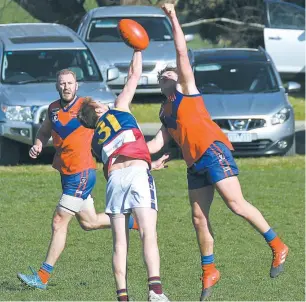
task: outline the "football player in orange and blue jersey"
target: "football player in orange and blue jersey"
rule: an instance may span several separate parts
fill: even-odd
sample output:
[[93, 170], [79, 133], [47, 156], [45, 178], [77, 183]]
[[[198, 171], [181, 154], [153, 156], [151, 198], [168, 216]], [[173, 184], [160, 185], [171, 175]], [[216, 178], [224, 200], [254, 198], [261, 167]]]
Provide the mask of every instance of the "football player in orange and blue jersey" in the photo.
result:
[[272, 249], [273, 257], [270, 273], [271, 278], [277, 277], [284, 270], [284, 263], [288, 253], [288, 248], [271, 228], [258, 209], [246, 201], [242, 193], [238, 177], [238, 169], [231, 152], [233, 148], [227, 137], [218, 126], [212, 120], [205, 106], [202, 96], [196, 86], [192, 68], [190, 64], [184, 35], [177, 18], [173, 4], [166, 4], [162, 7], [171, 21], [177, 57], [177, 67], [168, 67], [159, 72], [158, 80], [163, 94], [168, 98], [161, 106], [160, 115], [162, 126], [160, 130], [152, 141], [147, 143], [151, 154], [158, 152], [171, 137], [175, 140], [181, 150], [188, 168], [187, 175], [190, 202], [192, 210], [193, 221], [201, 254], [202, 276], [202, 284], [201, 301], [209, 297], [212, 291], [212, 287], [220, 280], [220, 272], [215, 268], [213, 250], [214, 242], [209, 219], [209, 212], [213, 197], [216, 189], [230, 209], [235, 213], [245, 219], [261, 233]]
[[[90, 145], [94, 132], [92, 129], [88, 129], [82, 126], [77, 118], [77, 112], [85, 99], [76, 95], [78, 87], [75, 74], [71, 71], [66, 69], [59, 72], [57, 76], [57, 82], [56, 87], [60, 95], [60, 99], [50, 104], [48, 109], [48, 113], [46, 118], [38, 132], [35, 143], [31, 148], [29, 152], [30, 157], [35, 158], [41, 153], [43, 147], [47, 144], [48, 140], [52, 137], [55, 151], [53, 167], [60, 172], [62, 188], [62, 195], [54, 213], [52, 228], [52, 236], [46, 258], [38, 272], [35, 271], [31, 268], [33, 274], [29, 275], [25, 275], [20, 273], [17, 276], [22, 282], [32, 287], [43, 289], [47, 289], [47, 284], [55, 264], [64, 248], [68, 229], [68, 225], [72, 218], [76, 216], [82, 228], [88, 230], [106, 228], [110, 228], [110, 218], [104, 213], [96, 213], [93, 200], [91, 193], [96, 181], [96, 164], [93, 158]], [[134, 228], [138, 228], [133, 221], [133, 217], [130, 217], [129, 227]]]
[[143, 135], [134, 116], [131, 114], [129, 106], [133, 98], [142, 70], [142, 53], [135, 50], [129, 71], [128, 79], [122, 91], [115, 100], [115, 109], [109, 109], [106, 105], [87, 99], [81, 106], [78, 117], [82, 124], [89, 128], [95, 129], [92, 144], [93, 151], [103, 162], [105, 175], [107, 179], [106, 198], [106, 207], [105, 212], [110, 216], [113, 234], [113, 270], [116, 284], [118, 301], [128, 301], [127, 280], [127, 270], [128, 232], [127, 223], [132, 212], [137, 221], [143, 248], [143, 253], [148, 275], [148, 301], [169, 301], [163, 292], [160, 276], [160, 262], [156, 231], [157, 213], [158, 207], [154, 180], [149, 170], [162, 168], [168, 156], [165, 155], [155, 162], [151, 162], [150, 154]]

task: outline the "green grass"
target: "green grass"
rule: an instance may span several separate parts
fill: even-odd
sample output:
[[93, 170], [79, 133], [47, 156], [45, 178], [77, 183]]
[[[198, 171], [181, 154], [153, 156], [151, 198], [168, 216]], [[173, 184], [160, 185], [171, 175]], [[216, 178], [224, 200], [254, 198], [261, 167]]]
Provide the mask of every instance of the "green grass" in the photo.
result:
[[[33, 17], [25, 10], [20, 6], [13, 1], [9, 0], [0, 0], [0, 23], [11, 23], [36, 22], [40, 22], [39, 20]], [[98, 6], [95, 0], [86, 0], [84, 6], [87, 11]]]
[[136, 118], [139, 124], [140, 123], [158, 123], [160, 122], [159, 117], [159, 112], [161, 104], [159, 103], [148, 103], [146, 104], [132, 104], [131, 109], [131, 111]]
[[295, 120], [305, 120], [305, 98], [301, 97], [296, 97], [290, 96], [289, 98], [290, 102], [294, 109], [295, 115]]
[[84, 9], [85, 7], [86, 11], [88, 11], [92, 9], [97, 7], [97, 3], [96, 0], [86, 0], [84, 4]]
[[33, 17], [25, 10], [20, 6], [13, 1], [4, 0], [0, 0], [0, 23], [5, 23], [3, 24], [10, 23], [25, 23], [29, 22], [30, 23], [35, 22], [39, 22], [39, 20], [38, 20]]
[[[60, 300], [81, 301], [115, 301], [115, 290], [111, 267], [112, 240], [110, 230], [86, 232], [80, 229], [75, 220], [71, 224], [66, 248], [56, 266], [48, 291], [30, 290], [23, 287], [16, 278], [16, 272], [27, 272], [28, 264], [38, 268], [44, 259], [50, 236], [50, 228], [51, 216], [60, 194], [60, 177], [49, 165], [36, 166], [0, 167], [0, 184], [1, 220], [0, 243], [1, 266], [0, 275], [0, 300], [9, 301], [23, 300], [40, 301]], [[269, 279], [269, 271], [272, 255], [263, 238], [244, 221], [231, 213], [217, 195], [211, 209], [211, 219], [215, 236], [215, 258], [222, 275], [221, 281], [214, 290], [212, 300], [219, 301], [229, 300], [234, 301], [304, 301], [305, 262], [304, 185], [304, 157], [297, 156], [288, 158], [237, 159], [240, 170], [240, 178], [245, 197], [261, 210], [279, 235], [283, 238], [290, 248], [289, 258], [286, 264], [286, 273], [274, 280]], [[190, 216], [185, 176], [186, 170], [183, 161], [172, 161], [167, 170], [154, 172], [159, 198], [159, 214], [158, 229], [161, 260], [161, 271], [164, 288], [172, 301], [197, 301], [200, 293], [200, 257]], [[137, 232], [132, 230], [129, 255], [129, 293], [133, 300], [146, 300], [146, 276], [141, 254], [140, 244]], [[97, 184], [94, 193], [97, 210], [102, 211], [104, 207], [105, 182], [99, 168]]]
[[203, 40], [200, 36], [199, 34], [195, 34], [194, 37], [195, 38], [191, 41], [187, 42], [187, 47], [191, 49], [197, 49], [208, 48], [229, 47], [230, 45], [228, 42], [224, 41], [222, 41], [218, 44], [213, 44], [208, 40]]

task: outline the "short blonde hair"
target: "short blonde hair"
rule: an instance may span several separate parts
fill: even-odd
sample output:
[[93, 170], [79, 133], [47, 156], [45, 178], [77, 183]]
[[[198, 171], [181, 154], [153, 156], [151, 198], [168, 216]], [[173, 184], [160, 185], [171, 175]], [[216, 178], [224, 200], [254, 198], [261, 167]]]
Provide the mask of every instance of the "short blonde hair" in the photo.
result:
[[56, 79], [58, 80], [60, 76], [65, 75], [71, 74], [74, 78], [76, 80], [77, 80], [76, 78], [76, 74], [72, 71], [69, 69], [63, 69], [59, 71], [56, 73]]

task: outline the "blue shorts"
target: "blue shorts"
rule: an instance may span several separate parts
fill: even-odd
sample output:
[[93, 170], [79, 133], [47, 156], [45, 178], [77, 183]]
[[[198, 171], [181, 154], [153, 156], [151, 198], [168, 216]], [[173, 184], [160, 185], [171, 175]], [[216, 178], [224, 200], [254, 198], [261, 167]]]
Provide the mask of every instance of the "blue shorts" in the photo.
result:
[[79, 173], [70, 175], [65, 175], [61, 174], [61, 181], [63, 193], [64, 194], [84, 199], [84, 200], [88, 197], [92, 190], [95, 184], [96, 180], [96, 171], [93, 169], [89, 169]]
[[199, 160], [187, 169], [187, 173], [188, 187], [189, 190], [196, 189], [214, 184], [223, 179], [233, 176], [238, 175], [239, 171], [231, 152], [224, 144], [218, 141], [214, 141]]

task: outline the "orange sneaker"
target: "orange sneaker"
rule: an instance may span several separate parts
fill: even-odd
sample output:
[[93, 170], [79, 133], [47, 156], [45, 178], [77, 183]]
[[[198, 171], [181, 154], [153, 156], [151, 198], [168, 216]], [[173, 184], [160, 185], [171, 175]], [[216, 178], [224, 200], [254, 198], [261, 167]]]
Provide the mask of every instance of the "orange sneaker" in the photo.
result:
[[270, 272], [270, 277], [273, 278], [277, 277], [278, 275], [284, 271], [284, 264], [288, 255], [289, 249], [284, 243], [282, 246], [276, 249], [273, 249], [273, 258], [271, 267]]
[[214, 269], [207, 271], [203, 271], [202, 277], [201, 277], [203, 288], [202, 286], [202, 291], [200, 299], [200, 301], [205, 301], [211, 295], [213, 286], [220, 280], [220, 273], [215, 267]]

